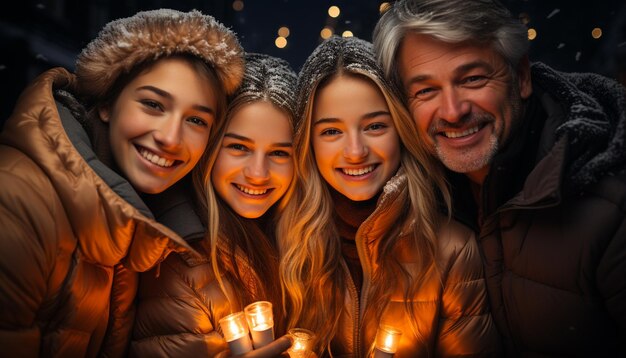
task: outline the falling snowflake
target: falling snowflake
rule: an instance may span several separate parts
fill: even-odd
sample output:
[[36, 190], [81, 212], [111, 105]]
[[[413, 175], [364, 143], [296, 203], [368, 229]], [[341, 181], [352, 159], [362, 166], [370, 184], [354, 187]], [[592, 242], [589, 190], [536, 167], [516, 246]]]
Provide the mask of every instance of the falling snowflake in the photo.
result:
[[558, 44], [557, 49], [561, 49], [561, 48], [565, 47], [565, 44], [563, 43], [559, 43], [559, 46]]
[[577, 61], [579, 61], [581, 56], [581, 53], [582, 52], [578, 51], [575, 56], [575, 61], [579, 62]]
[[547, 19], [549, 19], [560, 12], [560, 9], [556, 8], [558, 9], [554, 9], [547, 17]]

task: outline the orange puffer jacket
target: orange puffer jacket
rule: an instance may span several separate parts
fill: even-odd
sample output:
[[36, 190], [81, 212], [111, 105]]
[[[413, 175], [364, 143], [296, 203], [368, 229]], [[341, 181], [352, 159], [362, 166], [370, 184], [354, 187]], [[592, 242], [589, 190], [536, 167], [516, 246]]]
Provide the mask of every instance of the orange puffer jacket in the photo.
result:
[[66, 108], [54, 102], [53, 91], [57, 89], [74, 90], [75, 78], [64, 69], [53, 69], [39, 76], [22, 94], [12, 116], [6, 122], [0, 140], [0, 342], [2, 355], [61, 357], [123, 356], [128, 343], [134, 315], [133, 302], [137, 287], [137, 271], [147, 271], [173, 251], [185, 251], [190, 247], [171, 230], [155, 221], [148, 210], [128, 183], [96, 159], [83, 129]]
[[[335, 357], [348, 356], [365, 357], [372, 347], [379, 323], [390, 325], [403, 331], [395, 358], [417, 357], [496, 356], [500, 349], [500, 339], [490, 313], [481, 259], [473, 232], [458, 222], [444, 220], [438, 232], [438, 245], [437, 263], [440, 274], [427, 273], [422, 287], [412, 299], [415, 316], [409, 317], [405, 311], [404, 294], [401, 290], [392, 293], [391, 300], [380, 322], [363, 317], [373, 317], [377, 307], [371, 307], [369, 302], [373, 271], [377, 269], [375, 257], [381, 236], [393, 225], [398, 225], [397, 218], [401, 216], [400, 198], [409, 194], [406, 177], [402, 170], [388, 182], [375, 210], [359, 227], [356, 237], [356, 243], [364, 275], [360, 298], [345, 264], [345, 280], [348, 284], [344, 311], [340, 319], [338, 332], [331, 343], [331, 354]], [[401, 240], [396, 248], [395, 253], [407, 272], [416, 277], [422, 277], [425, 273], [417, 272], [414, 258], [418, 256], [414, 249]], [[419, 338], [410, 328], [409, 320], [415, 320], [419, 329]]]

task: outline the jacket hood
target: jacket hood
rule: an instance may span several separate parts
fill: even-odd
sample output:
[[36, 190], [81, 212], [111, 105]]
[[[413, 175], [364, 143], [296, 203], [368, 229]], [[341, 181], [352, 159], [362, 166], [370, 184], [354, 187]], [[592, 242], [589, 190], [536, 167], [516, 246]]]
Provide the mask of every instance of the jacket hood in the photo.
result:
[[100, 98], [110, 89], [121, 74], [127, 73], [138, 64], [148, 60], [156, 60], [162, 57], [174, 54], [190, 54], [198, 57], [214, 68], [218, 78], [228, 95], [238, 87], [244, 72], [243, 51], [234, 33], [212, 17], [195, 10], [186, 13], [169, 9], [160, 9], [140, 12], [130, 17], [116, 20], [105, 25], [96, 38], [87, 45], [79, 55], [76, 64], [76, 71], [79, 93], [86, 99]]
[[571, 180], [573, 185], [580, 188], [596, 182], [606, 174], [616, 174], [625, 168], [626, 160], [626, 92], [623, 86], [615, 81], [596, 74], [586, 73], [566, 73], [557, 71], [541, 63], [534, 63], [531, 69], [533, 83], [548, 93], [563, 109], [565, 117], [562, 123], [558, 125], [555, 134], [556, 141], [567, 136], [570, 162], [566, 174]]

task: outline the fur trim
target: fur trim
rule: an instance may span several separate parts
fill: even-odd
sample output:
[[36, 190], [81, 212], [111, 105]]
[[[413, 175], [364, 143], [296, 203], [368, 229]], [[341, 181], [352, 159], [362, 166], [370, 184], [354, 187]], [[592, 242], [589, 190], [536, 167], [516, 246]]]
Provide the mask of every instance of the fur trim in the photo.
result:
[[239, 86], [244, 72], [243, 51], [234, 33], [212, 17], [195, 10], [186, 13], [167, 9], [140, 12], [131, 17], [116, 20], [109, 23], [101, 30], [98, 36], [87, 45], [79, 55], [76, 64], [76, 72], [80, 94], [87, 98], [100, 98], [107, 92], [122, 73], [128, 73], [136, 65], [146, 60], [153, 60], [173, 54], [192, 54], [204, 60], [214, 68], [218, 78], [227, 94], [231, 94]]

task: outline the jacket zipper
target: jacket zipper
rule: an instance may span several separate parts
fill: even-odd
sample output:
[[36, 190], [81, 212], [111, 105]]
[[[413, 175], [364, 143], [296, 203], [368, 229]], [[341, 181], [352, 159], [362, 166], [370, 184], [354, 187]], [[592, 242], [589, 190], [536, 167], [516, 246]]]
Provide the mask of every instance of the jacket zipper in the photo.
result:
[[355, 356], [359, 358], [360, 346], [360, 342], [359, 335], [360, 327], [359, 305], [359, 301], [358, 292], [350, 274], [345, 260], [342, 260], [341, 262], [344, 272], [344, 276], [346, 279], [348, 292], [351, 298], [352, 303], [352, 313], [355, 318], [353, 329], [353, 336]]

